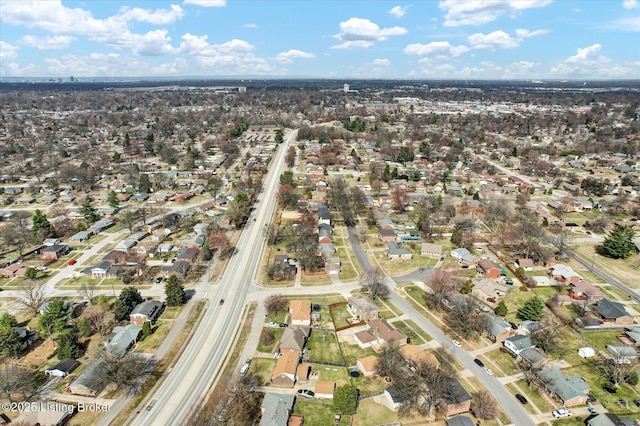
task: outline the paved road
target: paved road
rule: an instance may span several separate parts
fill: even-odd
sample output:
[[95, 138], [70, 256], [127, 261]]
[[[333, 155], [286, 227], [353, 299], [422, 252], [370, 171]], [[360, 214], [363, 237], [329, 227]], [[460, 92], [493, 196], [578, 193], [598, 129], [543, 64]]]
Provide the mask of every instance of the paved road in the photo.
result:
[[275, 207], [275, 200], [279, 177], [284, 169], [284, 158], [289, 144], [295, 141], [296, 131], [287, 135], [286, 142], [281, 145], [272, 161], [264, 186], [264, 192], [260, 196], [261, 201], [268, 200], [257, 204], [257, 210], [253, 212], [236, 246], [238, 251], [230, 260], [219, 284], [206, 295], [210, 305], [184, 352], [174, 367], [152, 396], [152, 403], [133, 420], [132, 425], [150, 425], [183, 424], [194, 411], [194, 407], [202, 401], [222, 366], [230, 350], [244, 310], [249, 288], [259, 264], [260, 256], [265, 241], [262, 236], [263, 225], [270, 221]]
[[[393, 290], [390, 294], [389, 299], [400, 311], [424, 330], [436, 341], [452, 353], [455, 358], [474, 374], [483, 386], [488, 389], [514, 424], [526, 426], [527, 425], [533, 426], [536, 424], [512, 394], [494, 377], [487, 375], [484, 370], [474, 363], [473, 358], [466, 350], [453, 346], [449, 337], [441, 330], [419, 312], [408, 302], [395, 291], [396, 283], [392, 278], [387, 277], [387, 285]], [[356, 231], [353, 227], [348, 229], [351, 244], [356, 258], [364, 271], [371, 270], [372, 266], [359, 241], [356, 237]]]

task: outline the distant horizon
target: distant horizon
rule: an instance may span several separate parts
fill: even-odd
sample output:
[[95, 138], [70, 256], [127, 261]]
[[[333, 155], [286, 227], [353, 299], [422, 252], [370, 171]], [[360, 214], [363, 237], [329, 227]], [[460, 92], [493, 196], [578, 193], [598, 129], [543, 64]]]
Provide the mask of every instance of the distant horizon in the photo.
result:
[[262, 1], [192, 0], [124, 0], [102, 1], [62, 0], [0, 0], [0, 78], [51, 79], [74, 77], [79, 79], [138, 78], [186, 79], [200, 78], [441, 80], [547, 80], [640, 80], [640, 0], [449, 0], [408, 2], [383, 0]]

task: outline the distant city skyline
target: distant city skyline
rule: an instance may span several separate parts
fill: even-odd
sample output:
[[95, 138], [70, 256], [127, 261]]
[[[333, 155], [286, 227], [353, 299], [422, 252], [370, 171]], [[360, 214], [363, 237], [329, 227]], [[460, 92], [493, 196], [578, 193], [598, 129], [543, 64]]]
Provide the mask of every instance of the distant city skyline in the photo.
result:
[[118, 1], [0, 0], [0, 77], [35, 77], [88, 79], [101, 77], [220, 78], [422, 79], [547, 80], [640, 79], [640, 2], [636, 0], [455, 0], [402, 2], [392, 1], [257, 1], [211, 0], [155, 1], [138, 0]]

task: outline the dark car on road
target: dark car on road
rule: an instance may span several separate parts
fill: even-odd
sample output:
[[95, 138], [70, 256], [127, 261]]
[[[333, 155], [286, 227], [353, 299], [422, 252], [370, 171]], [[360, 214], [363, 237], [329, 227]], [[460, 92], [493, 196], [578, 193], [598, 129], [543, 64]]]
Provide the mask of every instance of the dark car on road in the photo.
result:
[[522, 394], [518, 393], [514, 396], [523, 404], [527, 404], [528, 402], [528, 400]]
[[483, 367], [484, 367], [484, 364], [480, 359], [476, 358], [475, 357], [474, 361], [478, 366]]

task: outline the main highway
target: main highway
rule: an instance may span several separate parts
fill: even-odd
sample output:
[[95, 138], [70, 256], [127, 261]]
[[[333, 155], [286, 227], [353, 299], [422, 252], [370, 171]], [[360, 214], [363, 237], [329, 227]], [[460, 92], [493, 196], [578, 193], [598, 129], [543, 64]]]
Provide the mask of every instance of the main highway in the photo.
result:
[[270, 222], [276, 204], [275, 200], [280, 176], [284, 170], [284, 159], [289, 146], [296, 139], [297, 131], [291, 131], [278, 149], [272, 161], [258, 200], [268, 202], [258, 202], [256, 210], [252, 212], [236, 246], [236, 252], [230, 260], [219, 283], [212, 285], [205, 295], [208, 305], [201, 320], [184, 351], [171, 371], [155, 390], [149, 403], [133, 420], [131, 424], [143, 426], [156, 425], [177, 425], [185, 423], [205, 397], [230, 351], [244, 311], [248, 291], [253, 281], [254, 273], [258, 269], [264, 242], [262, 231], [265, 224]]

